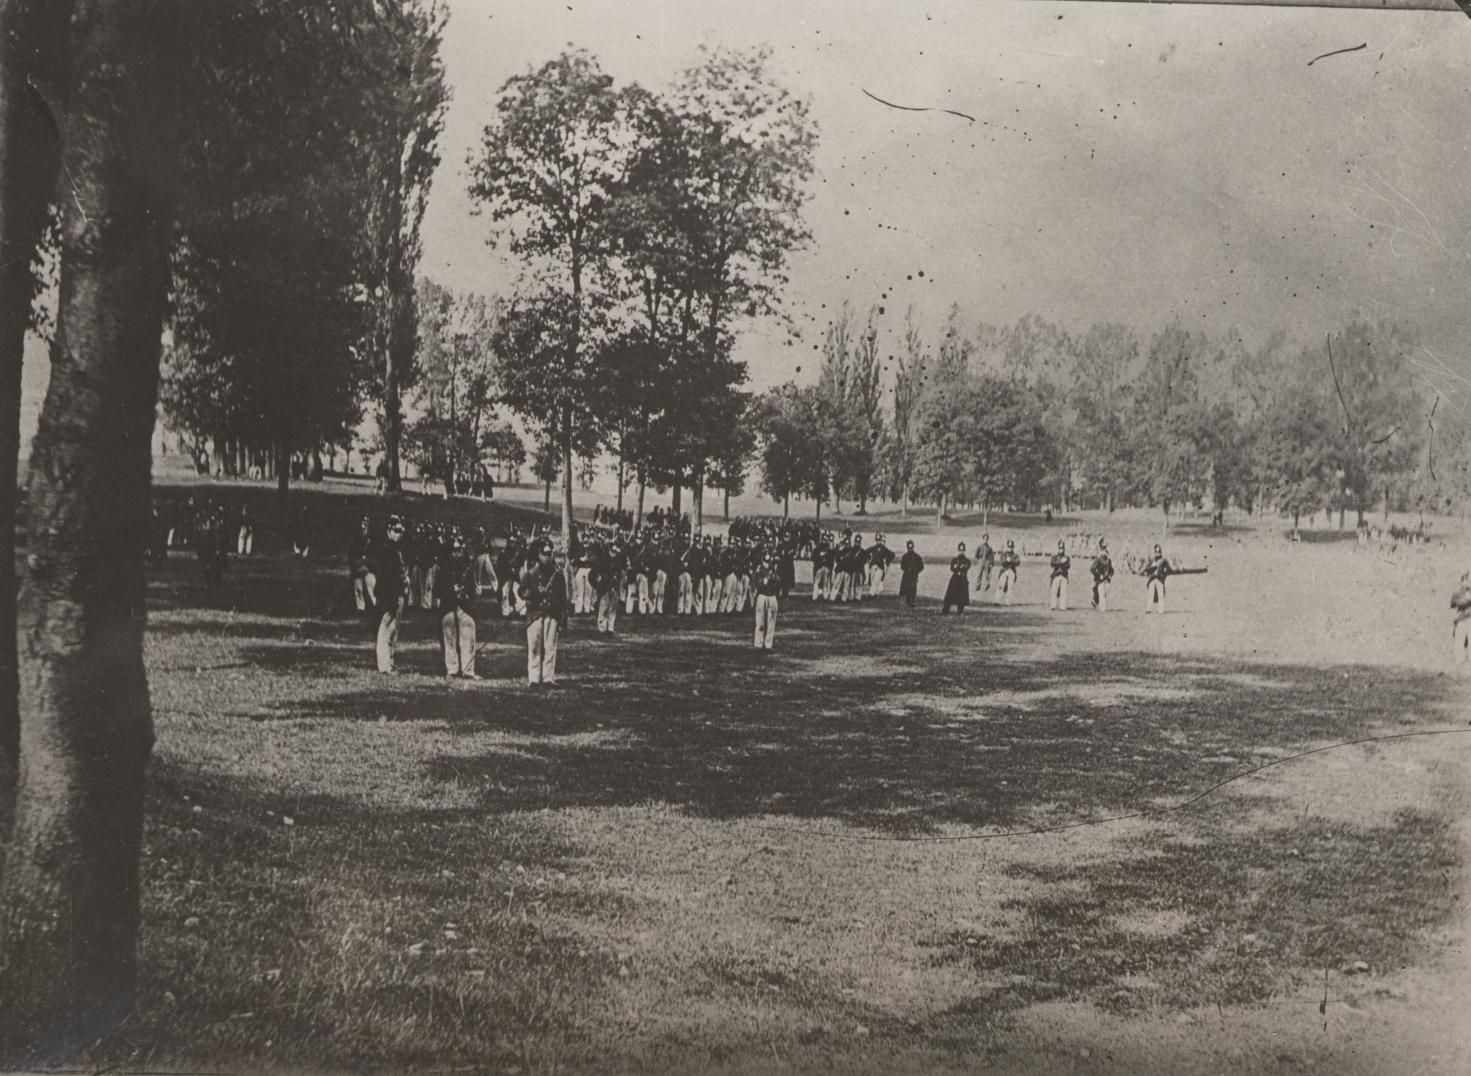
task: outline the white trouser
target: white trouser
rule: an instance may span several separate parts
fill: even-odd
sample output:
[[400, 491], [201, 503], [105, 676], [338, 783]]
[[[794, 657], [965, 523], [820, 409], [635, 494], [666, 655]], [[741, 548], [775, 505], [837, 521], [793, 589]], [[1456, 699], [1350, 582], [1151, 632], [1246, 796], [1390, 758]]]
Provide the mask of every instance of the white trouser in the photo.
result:
[[775, 595], [757, 595], [755, 606], [755, 620], [754, 643], [755, 648], [769, 650], [774, 648], [778, 605]]
[[353, 577], [354, 596], [356, 608], [360, 611], [366, 611], [372, 608], [376, 603], [375, 593], [376, 581], [375, 575], [371, 571]]
[[446, 674], [452, 676], [473, 676], [475, 671], [476, 643], [477, 632], [475, 618], [457, 608], [446, 613], [441, 622], [442, 642]]
[[556, 664], [558, 651], [559, 625], [557, 618], [550, 616], [541, 616], [529, 620], [527, 626], [527, 678], [529, 684], [556, 682]]
[[403, 602], [400, 598], [393, 606], [384, 610], [380, 618], [376, 641], [376, 655], [378, 671], [386, 673], [394, 671], [394, 653], [398, 636], [399, 622]]
[[1050, 607], [1055, 610], [1065, 610], [1069, 607], [1067, 601], [1068, 591], [1068, 578], [1061, 576], [1055, 576], [1051, 581], [1051, 602]]
[[1148, 598], [1145, 613], [1155, 611], [1156, 602], [1158, 606], [1157, 610], [1161, 615], [1165, 610], [1165, 586], [1162, 580], [1153, 579], [1148, 581]]

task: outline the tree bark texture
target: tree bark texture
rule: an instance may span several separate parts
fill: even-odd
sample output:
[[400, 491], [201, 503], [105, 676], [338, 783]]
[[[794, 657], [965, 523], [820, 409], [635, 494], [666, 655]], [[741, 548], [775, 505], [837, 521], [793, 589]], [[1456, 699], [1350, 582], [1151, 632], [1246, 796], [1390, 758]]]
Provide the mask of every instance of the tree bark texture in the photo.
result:
[[54, 0], [27, 0], [0, 5], [0, 847], [8, 834], [18, 761], [19, 731], [15, 558], [20, 408], [24, 346], [31, 306], [31, 262], [45, 229], [48, 206], [58, 186], [61, 117], [51, 114], [60, 104], [65, 68], [65, 40], [71, 4]]
[[16, 813], [0, 884], [0, 1054], [6, 1060], [57, 1060], [105, 1030], [131, 1007], [135, 987], [139, 917], [139, 869], [145, 768], [154, 738], [143, 659], [144, 557], [149, 521], [151, 454], [167, 271], [168, 158], [173, 142], [157, 103], [170, 49], [153, 11], [126, 0], [79, 0], [72, 26], [73, 80], [62, 155], [67, 184], [62, 231], [60, 296], [51, 377], [33, 450], [27, 513], [28, 550], [19, 600], [21, 737]]

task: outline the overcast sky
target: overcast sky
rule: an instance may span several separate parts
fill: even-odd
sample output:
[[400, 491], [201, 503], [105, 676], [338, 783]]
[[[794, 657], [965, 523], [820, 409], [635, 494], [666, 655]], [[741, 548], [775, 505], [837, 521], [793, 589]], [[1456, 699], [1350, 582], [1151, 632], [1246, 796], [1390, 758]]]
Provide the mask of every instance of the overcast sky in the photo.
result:
[[[1080, 330], [1094, 320], [1125, 320], [1147, 334], [1174, 317], [1215, 332], [1237, 327], [1250, 345], [1278, 326], [1312, 340], [1358, 313], [1399, 318], [1417, 327], [1427, 347], [1416, 359], [1430, 382], [1446, 389], [1471, 377], [1471, 327], [1465, 299], [1471, 226], [1471, 21], [1459, 14], [984, 0], [924, 3], [637, 0], [452, 0], [445, 58], [454, 94], [425, 230], [424, 271], [447, 285], [490, 293], [509, 289], [516, 273], [506, 254], [486, 247], [487, 220], [471, 215], [465, 164], [504, 80], [575, 46], [590, 50], [616, 79], [658, 88], [696, 59], [699, 45], [772, 46], [774, 76], [811, 101], [821, 134], [807, 217], [814, 242], [794, 258], [786, 306], [803, 338], [795, 347], [771, 324], [744, 326], [738, 348], [756, 387], [813, 377], [822, 324], [846, 297], [864, 308], [886, 294], [884, 324], [897, 328], [910, 301], [934, 324], [955, 301], [968, 322], [1006, 323], [1032, 311]], [[27, 354], [25, 436], [29, 439], [45, 378], [44, 352], [32, 342]], [[864, 90], [897, 104], [946, 107], [972, 116], [896, 111], [865, 97]], [[1322, 53], [1361, 45], [1360, 49], [1308, 63]]]
[[[1411, 321], [1440, 358], [1424, 353], [1428, 375], [1448, 384], [1471, 369], [1471, 332], [1462, 298], [1471, 243], [1471, 185], [1454, 179], [1471, 173], [1471, 21], [1461, 14], [1024, 2], [692, 2], [452, 0], [445, 57], [454, 95], [426, 228], [424, 271], [451, 286], [494, 292], [512, 285], [510, 256], [484, 246], [489, 223], [471, 215], [464, 168], [502, 82], [574, 45], [591, 51], [614, 78], [658, 89], [705, 45], [773, 46], [775, 77], [811, 101], [821, 141], [806, 215], [814, 242], [794, 259], [786, 304], [804, 338], [790, 349], [772, 327], [748, 326], [738, 346], [757, 386], [813, 376], [822, 325], [845, 297], [865, 307], [886, 292], [884, 320], [897, 328], [911, 300], [936, 322], [955, 301], [968, 321], [1008, 322], [1031, 311], [1080, 329], [1095, 320], [1122, 320], [1150, 332], [1174, 316], [1212, 331], [1237, 327], [1250, 344], [1278, 326], [1313, 339], [1359, 312]], [[865, 97], [864, 90], [898, 104], [949, 108], [975, 117], [896, 111]], [[1308, 66], [1319, 53], [1366, 45]]]

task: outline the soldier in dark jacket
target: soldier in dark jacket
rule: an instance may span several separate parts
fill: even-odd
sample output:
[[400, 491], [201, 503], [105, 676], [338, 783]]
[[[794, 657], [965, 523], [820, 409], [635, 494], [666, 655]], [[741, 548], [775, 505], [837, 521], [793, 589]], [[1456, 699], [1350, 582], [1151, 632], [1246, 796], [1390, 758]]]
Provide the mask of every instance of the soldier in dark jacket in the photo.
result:
[[381, 610], [376, 639], [376, 655], [378, 672], [386, 674], [396, 673], [394, 661], [400, 621], [408, 599], [410, 589], [409, 576], [402, 552], [401, 544], [405, 529], [402, 519], [396, 515], [389, 518], [386, 530], [386, 541], [379, 546], [375, 573], [377, 606]]
[[553, 545], [550, 539], [543, 539], [536, 545], [536, 562], [522, 574], [521, 591], [527, 606], [527, 685], [556, 684], [559, 635], [566, 628], [570, 606], [564, 573], [555, 562]]
[[477, 627], [474, 615], [474, 601], [476, 593], [476, 565], [474, 557], [468, 554], [464, 537], [456, 530], [435, 574], [435, 604], [445, 611], [440, 623], [446, 676], [475, 680], [480, 679], [475, 670]]
[[372, 569], [373, 547], [370, 519], [366, 515], [361, 520], [360, 532], [353, 540], [348, 553], [349, 572], [357, 610], [369, 613], [376, 612], [376, 577]]

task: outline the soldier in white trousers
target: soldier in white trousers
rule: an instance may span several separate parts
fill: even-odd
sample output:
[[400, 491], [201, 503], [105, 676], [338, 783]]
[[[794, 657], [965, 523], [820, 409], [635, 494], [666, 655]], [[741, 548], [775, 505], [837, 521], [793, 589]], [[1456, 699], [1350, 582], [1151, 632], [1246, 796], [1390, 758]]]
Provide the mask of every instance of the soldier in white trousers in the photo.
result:
[[769, 651], [774, 649], [779, 594], [781, 589], [781, 579], [774, 560], [768, 553], [763, 559], [757, 571], [755, 581], [755, 617], [754, 648], [761, 651]]

